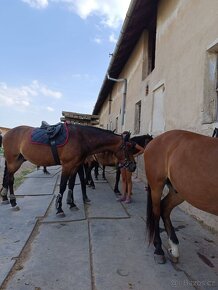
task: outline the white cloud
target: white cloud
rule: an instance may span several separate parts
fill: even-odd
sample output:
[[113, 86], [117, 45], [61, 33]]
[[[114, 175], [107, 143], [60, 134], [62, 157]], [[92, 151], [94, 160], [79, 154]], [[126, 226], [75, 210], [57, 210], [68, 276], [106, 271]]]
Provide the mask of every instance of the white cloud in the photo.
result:
[[97, 37], [94, 38], [94, 42], [96, 42], [98, 44], [102, 43], [102, 42], [101, 38]]
[[54, 110], [55, 109], [49, 106], [45, 109], [47, 109], [47, 111], [53, 112]]
[[30, 7], [38, 9], [43, 9], [47, 7], [48, 5], [48, 0], [22, 0], [22, 2], [27, 3]]
[[119, 27], [122, 23], [125, 18], [128, 7], [131, 0], [109, 0], [111, 1], [105, 0], [22, 0], [23, 2], [28, 4], [34, 8], [45, 8], [51, 3], [62, 4], [66, 6], [70, 11], [72, 11], [78, 15], [83, 19], [93, 15], [97, 15], [101, 19], [101, 23], [107, 26], [115, 29]]
[[23, 110], [30, 106], [32, 104], [33, 98], [37, 96], [41, 97], [41, 96], [54, 98], [55, 99], [59, 99], [63, 96], [61, 92], [50, 89], [45, 85], [44, 84], [40, 84], [37, 80], [35, 80], [29, 85], [28, 85], [17, 87], [11, 87], [9, 86], [5, 83], [0, 83], [0, 107], [4, 107], [2, 106], [9, 107], [14, 106], [18, 109], [22, 109]]
[[116, 40], [115, 36], [113, 32], [109, 37], [109, 41], [113, 43], [116, 43], [117, 42], [117, 38]]
[[130, 0], [109, 0], [111, 1], [105, 0], [57, 0], [60, 2], [66, 3], [70, 8], [82, 18], [85, 19], [90, 16], [92, 15], [96, 15], [100, 17], [101, 17], [101, 21], [103, 24], [112, 28], [116, 28], [122, 23], [125, 18], [126, 13], [130, 2]]

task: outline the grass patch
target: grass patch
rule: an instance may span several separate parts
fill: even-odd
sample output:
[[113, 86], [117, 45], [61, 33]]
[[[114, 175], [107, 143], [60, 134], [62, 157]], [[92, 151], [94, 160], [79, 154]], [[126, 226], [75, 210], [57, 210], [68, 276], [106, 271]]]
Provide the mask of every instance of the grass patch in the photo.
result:
[[35, 170], [35, 167], [32, 168], [24, 169], [20, 172], [16, 174], [15, 172], [14, 188], [15, 190], [23, 183], [25, 176], [29, 174]]

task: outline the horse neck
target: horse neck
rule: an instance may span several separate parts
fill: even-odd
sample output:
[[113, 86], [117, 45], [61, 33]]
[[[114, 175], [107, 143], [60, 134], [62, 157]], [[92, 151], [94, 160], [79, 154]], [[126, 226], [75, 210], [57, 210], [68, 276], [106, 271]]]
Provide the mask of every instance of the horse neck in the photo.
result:
[[91, 154], [96, 154], [104, 151], [108, 151], [116, 153], [118, 151], [119, 151], [120, 147], [122, 144], [122, 138], [118, 135], [117, 135], [105, 130], [92, 127], [88, 127], [82, 126], [80, 128], [80, 132], [83, 136], [82, 140], [84, 140], [84, 146], [87, 146], [86, 150]]

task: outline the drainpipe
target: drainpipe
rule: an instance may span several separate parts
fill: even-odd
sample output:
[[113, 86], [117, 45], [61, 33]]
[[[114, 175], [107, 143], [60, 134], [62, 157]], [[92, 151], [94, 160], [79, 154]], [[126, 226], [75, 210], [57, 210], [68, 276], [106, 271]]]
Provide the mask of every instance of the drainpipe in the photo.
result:
[[107, 78], [112, 81], [117, 82], [124, 82], [123, 93], [122, 103], [121, 112], [121, 126], [122, 128], [124, 124], [124, 120], [125, 110], [126, 102], [127, 86], [127, 79], [124, 78], [120, 79], [111, 78], [107, 72]]

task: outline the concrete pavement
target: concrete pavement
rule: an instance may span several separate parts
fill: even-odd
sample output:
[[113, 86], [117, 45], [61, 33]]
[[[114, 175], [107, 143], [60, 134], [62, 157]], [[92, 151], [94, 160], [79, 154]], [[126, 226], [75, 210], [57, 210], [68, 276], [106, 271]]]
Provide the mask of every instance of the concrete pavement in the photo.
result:
[[[116, 201], [116, 197], [112, 190], [114, 178], [113, 174], [107, 173], [107, 181], [101, 179], [96, 182], [96, 191], [87, 187], [87, 193], [91, 201], [90, 205], [83, 205], [80, 185], [78, 180], [74, 191], [75, 201], [80, 210], [71, 211], [65, 203], [66, 192], [63, 201], [63, 206], [66, 216], [62, 218], [55, 216], [55, 196], [58, 192], [60, 177], [60, 167], [52, 167], [48, 170], [53, 174], [46, 176], [41, 171], [35, 171], [26, 177], [25, 182], [15, 191], [18, 196], [17, 200], [21, 210], [16, 212], [12, 211], [9, 205], [0, 205], [0, 289], [16, 290], [126, 290], [166, 289], [177, 288], [203, 289], [218, 288], [218, 236], [176, 207], [173, 213], [172, 218], [180, 243], [180, 262], [175, 265], [168, 259], [165, 265], [156, 265], [153, 258], [153, 246], [148, 247], [146, 239], [145, 219], [146, 213], [146, 195], [143, 183], [137, 179], [133, 179], [133, 203], [127, 205]], [[167, 248], [167, 239], [165, 231], [161, 234], [165, 249]]]

